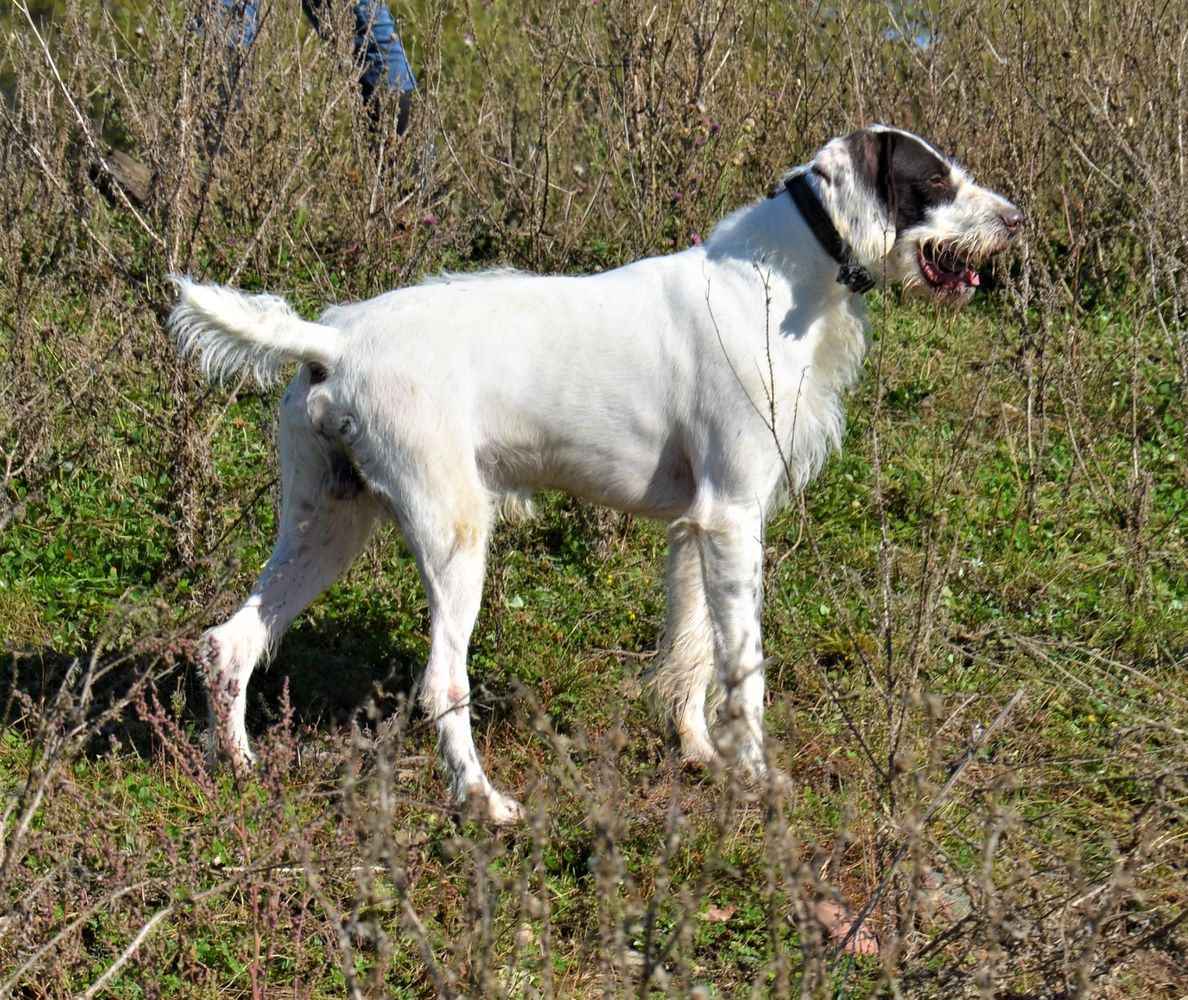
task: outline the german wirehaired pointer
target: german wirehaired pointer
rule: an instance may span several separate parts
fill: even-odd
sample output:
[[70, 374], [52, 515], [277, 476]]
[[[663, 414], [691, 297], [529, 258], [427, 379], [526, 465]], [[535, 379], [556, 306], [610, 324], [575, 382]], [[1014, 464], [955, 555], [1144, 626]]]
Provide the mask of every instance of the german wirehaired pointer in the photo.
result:
[[431, 612], [431, 646], [418, 697], [435, 724], [454, 802], [477, 799], [496, 824], [516, 820], [519, 804], [491, 787], [475, 749], [470, 724], [467, 651], [480, 600], [489, 537], [499, 498], [550, 487], [669, 523], [668, 615], [651, 686], [677, 730], [684, 759], [706, 763], [720, 753], [763, 775], [764, 655], [760, 632], [765, 518], [784, 485], [797, 492], [811, 480], [843, 436], [842, 396], [859, 374], [866, 348], [862, 291], [898, 281], [947, 304], [966, 302], [980, 282], [975, 266], [1003, 249], [1022, 228], [1021, 212], [914, 134], [875, 125], [831, 141], [807, 164], [791, 171], [775, 194], [728, 215], [700, 246], [589, 276], [536, 276], [507, 271], [439, 277], [356, 304], [328, 307], [316, 323], [302, 320], [279, 298], [175, 279], [180, 298], [169, 321], [183, 354], [199, 353], [206, 374], [223, 378], [245, 367], [266, 384], [290, 361], [301, 363], [279, 405], [283, 506], [275, 550], [241, 609], [204, 637], [201, 654], [217, 745], [240, 767], [252, 760], [244, 721], [250, 674], [298, 614], [346, 571], [379, 521], [396, 520], [420, 570]]

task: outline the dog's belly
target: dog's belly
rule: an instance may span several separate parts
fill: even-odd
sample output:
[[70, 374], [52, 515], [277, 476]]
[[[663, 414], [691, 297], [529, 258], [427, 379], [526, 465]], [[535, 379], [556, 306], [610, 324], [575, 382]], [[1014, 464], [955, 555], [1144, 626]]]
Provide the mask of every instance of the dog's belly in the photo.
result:
[[671, 520], [683, 515], [692, 504], [695, 494], [695, 482], [689, 462], [675, 442], [659, 449], [608, 449], [604, 447], [573, 447], [573, 442], [551, 441], [540, 447], [493, 446], [479, 452], [479, 466], [487, 486], [494, 492], [529, 492], [544, 489], [557, 489], [608, 507], [663, 520]]

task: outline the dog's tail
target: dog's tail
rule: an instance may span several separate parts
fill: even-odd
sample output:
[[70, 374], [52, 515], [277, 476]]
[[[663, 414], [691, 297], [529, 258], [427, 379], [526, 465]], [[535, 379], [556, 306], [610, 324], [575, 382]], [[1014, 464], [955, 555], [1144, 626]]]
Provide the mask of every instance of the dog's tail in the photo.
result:
[[200, 354], [202, 371], [209, 378], [222, 380], [246, 367], [261, 385], [268, 385], [278, 377], [282, 365], [288, 361], [300, 361], [332, 368], [341, 358], [343, 350], [342, 333], [333, 327], [303, 320], [282, 298], [264, 294], [246, 294], [224, 286], [196, 284], [184, 276], [170, 276], [180, 296], [167, 323], [183, 357]]

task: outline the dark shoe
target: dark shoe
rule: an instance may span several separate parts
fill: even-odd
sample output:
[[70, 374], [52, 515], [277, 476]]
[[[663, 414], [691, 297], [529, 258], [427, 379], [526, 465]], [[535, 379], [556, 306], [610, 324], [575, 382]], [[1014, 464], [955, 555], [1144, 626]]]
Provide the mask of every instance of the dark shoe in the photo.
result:
[[104, 196], [115, 206], [123, 206], [125, 198], [137, 207], [144, 207], [149, 200], [155, 175], [151, 169], [128, 154], [119, 150], [112, 150], [97, 162], [92, 163], [89, 169], [89, 176]]

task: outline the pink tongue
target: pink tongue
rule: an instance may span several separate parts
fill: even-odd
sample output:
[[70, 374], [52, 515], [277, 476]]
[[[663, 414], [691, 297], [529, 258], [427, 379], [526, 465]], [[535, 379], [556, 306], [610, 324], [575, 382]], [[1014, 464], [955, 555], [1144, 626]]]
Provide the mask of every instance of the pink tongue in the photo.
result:
[[934, 262], [926, 260], [924, 262], [929, 279], [936, 284], [946, 288], [952, 288], [964, 285], [975, 288], [980, 286], [980, 277], [975, 270], [967, 265], [959, 271], [961, 266], [955, 258], [948, 256], [942, 256]]

